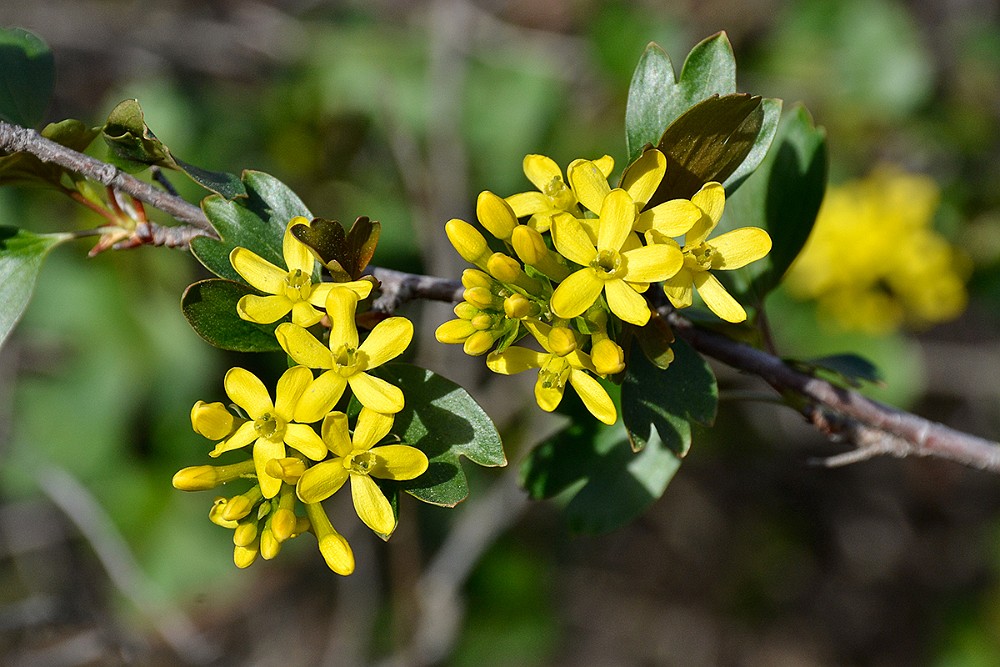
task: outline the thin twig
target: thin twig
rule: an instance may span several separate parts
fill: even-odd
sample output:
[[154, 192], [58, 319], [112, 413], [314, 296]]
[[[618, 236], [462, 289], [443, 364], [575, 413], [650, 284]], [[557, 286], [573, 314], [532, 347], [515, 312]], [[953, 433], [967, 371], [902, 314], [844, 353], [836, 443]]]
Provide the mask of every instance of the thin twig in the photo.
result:
[[167, 213], [180, 222], [194, 226], [213, 236], [215, 232], [200, 208], [178, 197], [163, 191], [122, 171], [113, 165], [101, 161], [45, 138], [33, 129], [24, 128], [0, 120], [0, 150], [10, 153], [27, 152], [44, 162], [53, 163], [119, 191], [126, 193]]

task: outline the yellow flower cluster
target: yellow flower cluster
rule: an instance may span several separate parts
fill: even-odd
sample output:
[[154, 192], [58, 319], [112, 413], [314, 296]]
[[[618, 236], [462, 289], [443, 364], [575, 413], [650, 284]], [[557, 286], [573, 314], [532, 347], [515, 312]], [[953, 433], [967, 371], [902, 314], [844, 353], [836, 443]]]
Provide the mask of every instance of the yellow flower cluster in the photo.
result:
[[799, 299], [817, 299], [820, 317], [845, 329], [858, 330], [877, 335], [891, 332], [904, 325], [920, 327], [954, 318], [964, 310], [967, 302], [965, 284], [969, 271], [969, 261], [932, 228], [933, 216], [938, 207], [939, 190], [929, 177], [907, 173], [887, 166], [877, 169], [865, 179], [829, 188], [810, 237], [785, 279], [789, 292]]
[[[289, 233], [294, 224], [309, 224], [303, 217], [291, 220], [284, 236], [285, 269], [277, 267], [244, 248], [235, 248], [229, 257], [235, 269], [251, 284], [270, 296], [246, 296], [236, 306], [241, 318], [260, 323], [271, 323], [291, 313], [293, 320], [279, 325], [275, 332], [278, 343], [297, 364], [284, 372], [277, 383], [273, 400], [264, 383], [248, 370], [233, 367], [225, 376], [224, 388], [237, 414], [221, 403], [197, 402], [190, 413], [193, 430], [216, 443], [210, 457], [251, 446], [251, 459], [222, 466], [201, 465], [182, 469], [172, 478], [174, 487], [184, 490], [208, 490], [243, 478], [253, 482], [248, 490], [235, 496], [217, 498], [210, 512], [211, 521], [234, 530], [234, 561], [238, 567], [248, 567], [259, 557], [274, 559], [285, 541], [304, 532], [312, 532], [330, 569], [344, 576], [352, 573], [356, 564], [349, 544], [333, 527], [321, 504], [350, 478], [353, 503], [359, 518], [375, 532], [387, 538], [396, 528], [396, 518], [389, 501], [372, 478], [408, 481], [422, 475], [429, 465], [425, 453], [405, 444], [380, 444], [391, 432], [395, 414], [405, 406], [401, 389], [367, 372], [400, 355], [412, 341], [413, 325], [403, 317], [391, 317], [377, 324], [362, 342], [355, 321], [358, 301], [369, 294], [372, 283], [364, 280], [346, 283], [312, 283], [315, 261], [308, 248]], [[347, 414], [334, 410], [349, 388], [362, 407], [352, 433]], [[330, 322], [329, 344], [321, 343], [306, 327], [319, 323], [325, 316]]]
[[[772, 244], [765, 230], [744, 227], [708, 240], [721, 218], [726, 195], [720, 183], [707, 183], [690, 199], [675, 199], [648, 207], [666, 172], [666, 157], [652, 148], [627, 168], [618, 187], [612, 188], [608, 180], [615, 164], [608, 155], [594, 161], [577, 159], [563, 172], [553, 160], [541, 155], [526, 155], [522, 168], [537, 191], [516, 194], [504, 199], [486, 190], [478, 198], [476, 212], [479, 223], [505, 252], [494, 252], [485, 236], [467, 222], [455, 218], [446, 224], [447, 237], [460, 255], [476, 267], [463, 273], [464, 301], [455, 307], [457, 319], [443, 323], [435, 334], [441, 343], [462, 344], [469, 355], [488, 354], [487, 366], [496, 373], [509, 374], [538, 369], [535, 396], [540, 408], [551, 412], [559, 405], [568, 382], [596, 418], [610, 425], [617, 420], [616, 409], [605, 388], [596, 379], [620, 374], [625, 368], [621, 343], [625, 325], [644, 327], [653, 314], [644, 294], [656, 282], [676, 308], [690, 306], [696, 288], [706, 305], [721, 318], [733, 323], [746, 320], [746, 313], [711, 272], [739, 268], [766, 255]], [[512, 345], [528, 333], [543, 351]]]

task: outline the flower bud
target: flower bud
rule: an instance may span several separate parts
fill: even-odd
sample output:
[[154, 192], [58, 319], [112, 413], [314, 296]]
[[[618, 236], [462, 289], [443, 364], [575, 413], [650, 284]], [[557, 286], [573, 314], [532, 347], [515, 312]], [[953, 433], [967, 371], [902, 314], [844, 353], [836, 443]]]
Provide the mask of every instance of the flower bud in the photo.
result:
[[591, 357], [597, 373], [603, 376], [616, 374], [622, 372], [625, 368], [624, 352], [620, 346], [609, 338], [604, 338], [594, 343], [591, 350]]
[[295, 484], [300, 476], [305, 472], [306, 466], [305, 462], [301, 459], [294, 457], [286, 457], [278, 459], [272, 459], [267, 462], [265, 466], [265, 472], [272, 477], [278, 478], [290, 484]]
[[244, 494], [235, 496], [226, 503], [225, 508], [222, 513], [222, 518], [228, 521], [237, 521], [247, 516], [262, 499], [262, 493], [259, 486], [255, 485]]
[[206, 490], [214, 488], [220, 484], [215, 467], [208, 465], [200, 465], [185, 468], [177, 472], [172, 479], [172, 484], [177, 490], [192, 491]]
[[564, 356], [574, 351], [577, 347], [575, 334], [571, 329], [564, 327], [553, 327], [550, 331], [548, 338], [549, 347], [554, 355]]
[[238, 526], [236, 521], [224, 519], [222, 515], [228, 502], [227, 498], [219, 497], [215, 499], [209, 513], [209, 519], [215, 524], [228, 529], [234, 529]]
[[281, 547], [281, 543], [276, 539], [269, 524], [261, 532], [259, 549], [261, 557], [266, 560], [270, 560], [276, 557], [280, 551]]
[[522, 225], [515, 229], [511, 239], [515, 252], [523, 263], [532, 266], [540, 271], [553, 281], [560, 282], [570, 274], [570, 270], [557, 259], [558, 255], [554, 253], [547, 247], [543, 238], [538, 231], [530, 227]]
[[234, 532], [233, 539], [234, 545], [239, 546], [246, 547], [252, 544], [258, 538], [258, 525], [256, 521], [239, 522]]
[[320, 503], [305, 503], [306, 512], [317, 540], [319, 548], [328, 566], [333, 571], [344, 576], [351, 574], [355, 568], [355, 561], [353, 553], [346, 539], [335, 531]]
[[260, 550], [256, 542], [248, 546], [234, 546], [234, 564], [241, 569], [245, 569], [254, 563]]
[[435, 332], [435, 337], [437, 341], [445, 344], [458, 344], [462, 343], [477, 330], [468, 320], [460, 319], [445, 322], [439, 326]]
[[464, 287], [468, 289], [476, 287], [484, 288], [491, 291], [495, 283], [491, 277], [483, 271], [475, 269], [467, 269], [463, 271], [461, 281]]
[[507, 317], [511, 319], [520, 319], [533, 314], [532, 311], [537, 310], [537, 306], [527, 298], [517, 292], [504, 299], [504, 311]]
[[501, 240], [510, 240], [513, 229], [519, 224], [511, 207], [504, 199], [489, 191], [482, 191], [478, 197], [476, 210], [479, 221], [492, 235]]
[[283, 542], [291, 537], [296, 531], [297, 520], [298, 518], [291, 509], [285, 508], [279, 508], [274, 514], [271, 520], [271, 531], [275, 539], [279, 542]]
[[191, 420], [193, 431], [211, 440], [220, 440], [229, 436], [237, 426], [236, 419], [221, 402], [207, 403], [198, 400], [193, 406], [191, 412]]
[[496, 319], [492, 316], [482, 312], [470, 320], [470, 324], [478, 331], [485, 331], [490, 330], [493, 326]]
[[470, 303], [463, 301], [455, 306], [453, 310], [454, 313], [459, 319], [470, 320], [481, 311]]
[[477, 266], [483, 265], [491, 252], [484, 237], [470, 224], [459, 219], [451, 219], [445, 226], [446, 235], [453, 246], [461, 257], [468, 262]]
[[477, 331], [466, 339], [463, 349], [466, 354], [472, 356], [479, 356], [489, 351], [493, 346], [495, 339], [493, 335], [488, 331]]
[[481, 309], [492, 309], [501, 305], [495, 295], [488, 289], [484, 287], [475, 286], [466, 289], [463, 296], [466, 301], [475, 306]]

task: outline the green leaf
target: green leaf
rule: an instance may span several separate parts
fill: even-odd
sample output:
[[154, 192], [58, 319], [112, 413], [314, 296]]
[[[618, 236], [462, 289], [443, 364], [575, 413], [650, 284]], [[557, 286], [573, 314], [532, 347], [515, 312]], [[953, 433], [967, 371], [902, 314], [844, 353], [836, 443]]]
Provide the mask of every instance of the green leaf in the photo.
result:
[[25, 127], [35, 127], [41, 122], [51, 97], [54, 86], [54, 63], [53, 56], [46, 43], [38, 36], [26, 30], [18, 28], [0, 29], [0, 120]]
[[852, 353], [842, 353], [815, 358], [801, 360], [797, 359], [789, 359], [788, 363], [805, 372], [826, 377], [832, 382], [845, 387], [860, 388], [866, 383], [879, 385], [884, 384], [884, 379], [877, 366], [868, 359]]
[[281, 350], [273, 333], [279, 322], [267, 325], [258, 324], [241, 319], [237, 313], [236, 304], [245, 295], [259, 293], [242, 284], [228, 280], [210, 279], [193, 283], [183, 293], [181, 304], [183, 314], [194, 331], [211, 345], [222, 349], [240, 352], [267, 352]]
[[[192, 240], [191, 251], [202, 264], [219, 277], [244, 283], [229, 261], [229, 256], [234, 247], [244, 247], [278, 267], [285, 267], [282, 246], [283, 236], [289, 220], [297, 216], [312, 217], [301, 201], [286, 185], [264, 172], [246, 171], [242, 178], [249, 196], [231, 201], [217, 194], [204, 198], [202, 208], [221, 240], [200, 236]], [[318, 270], [314, 275], [318, 280]]]
[[731, 45], [725, 33], [720, 32], [704, 40], [692, 49], [684, 63], [679, 81], [675, 77], [670, 57], [656, 43], [650, 43], [640, 59], [631, 82], [626, 111], [626, 143], [630, 163], [638, 158], [646, 144], [657, 145], [666, 127], [695, 104], [713, 95], [726, 95], [736, 92], [736, 65]]
[[585, 418], [574, 418], [568, 427], [530, 452], [521, 468], [522, 483], [532, 497], [538, 499], [558, 496], [558, 500], [566, 503], [563, 511], [570, 529], [576, 532], [595, 534], [609, 532], [627, 523], [643, 513], [661, 496], [680, 465], [680, 459], [656, 438], [650, 441], [642, 452], [632, 452], [621, 425], [607, 426]]
[[0, 347], [2, 345], [27, 307], [39, 272], [43, 261], [48, 252], [58, 244], [72, 238], [71, 234], [35, 234], [25, 230], [9, 226], [1, 226], [0, 231]]
[[782, 106], [782, 101], [774, 98], [763, 98], [761, 102], [761, 108], [763, 115], [761, 127], [750, 150], [736, 170], [723, 181], [727, 195], [731, 195], [743, 182], [762, 162], [766, 156], [773, 142], [780, 121]]
[[378, 367], [377, 375], [402, 388], [407, 404], [396, 416], [392, 433], [399, 435], [404, 443], [418, 448], [428, 456], [429, 468], [422, 476], [412, 481], [391, 483], [386, 486], [400, 489], [427, 503], [443, 506], [453, 507], [466, 498], [469, 492], [467, 480], [458, 457], [463, 456], [481, 466], [503, 466], [507, 463], [498, 432], [487, 414], [463, 388], [451, 381], [428, 370], [408, 364], [396, 363]]
[[706, 183], [712, 181], [723, 182], [733, 174], [754, 149], [762, 130], [765, 116], [761, 98], [744, 94], [731, 94], [723, 97], [711, 97], [698, 103], [674, 121], [665, 131], [657, 147], [666, 155], [668, 168], [659, 187], [647, 206], [654, 206], [661, 202], [676, 198], [690, 198]]
[[727, 199], [725, 213], [716, 231], [716, 235], [741, 227], [754, 226], [765, 229], [772, 236], [772, 250], [766, 257], [741, 269], [716, 273], [736, 297], [750, 295], [759, 306], [766, 294], [776, 286], [805, 243], [815, 221], [825, 190], [828, 164], [825, 131], [814, 126], [806, 109], [799, 104], [783, 117], [770, 152], [758, 168], [737, 192]]
[[133, 171], [153, 165], [182, 171], [201, 186], [228, 199], [247, 195], [243, 183], [234, 175], [223, 172], [215, 172], [196, 167], [173, 156], [170, 150], [154, 134], [144, 120], [144, 114], [137, 100], [131, 99], [120, 102], [110, 113], [103, 129], [103, 136], [110, 151], [110, 157], [115, 164], [126, 170]]
[[[0, 156], [0, 184], [25, 183], [39, 184], [59, 188], [63, 187], [62, 178], [64, 174], [69, 174], [72, 180], [79, 177], [56, 164], [43, 162], [32, 154], [20, 152], [12, 154]], [[76, 120], [69, 119], [56, 123], [49, 124], [39, 133], [44, 137], [64, 146], [80, 152], [84, 151], [98, 134], [98, 130]]]
[[633, 448], [640, 451], [656, 438], [679, 458], [685, 456], [690, 448], [692, 422], [709, 425], [714, 422], [718, 399], [718, 391], [715, 377], [705, 360], [681, 339], [673, 342], [674, 360], [666, 370], [655, 367], [642, 353], [634, 350], [629, 359], [622, 388], [622, 416]]

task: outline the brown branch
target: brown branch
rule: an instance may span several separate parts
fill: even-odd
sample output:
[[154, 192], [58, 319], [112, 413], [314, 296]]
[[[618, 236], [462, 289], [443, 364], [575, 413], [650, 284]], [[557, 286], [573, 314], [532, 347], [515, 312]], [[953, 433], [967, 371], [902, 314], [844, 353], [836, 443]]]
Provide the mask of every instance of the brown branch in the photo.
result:
[[55, 164], [112, 188], [130, 195], [167, 213], [177, 220], [197, 228], [214, 237], [215, 232], [200, 208], [178, 197], [163, 191], [124, 172], [113, 165], [106, 163], [47, 139], [34, 130], [0, 121], [0, 150], [10, 153], [23, 152], [30, 153], [42, 161]]
[[[979, 469], [1000, 472], [1000, 444], [962, 432], [867, 398], [860, 394], [794, 369], [777, 356], [731, 339], [717, 332], [697, 327], [672, 309], [666, 307], [663, 313], [676, 333], [701, 353], [741, 371], [760, 377], [782, 394], [794, 394], [804, 400], [803, 413], [815, 427], [833, 440], [847, 440], [856, 444], [857, 450], [822, 461], [827, 466], [841, 465], [878, 455], [934, 457], [953, 461]], [[372, 273], [382, 282], [383, 296], [375, 303], [384, 309], [394, 308], [406, 301], [419, 298], [452, 302], [461, 300], [461, 282], [375, 268]]]

